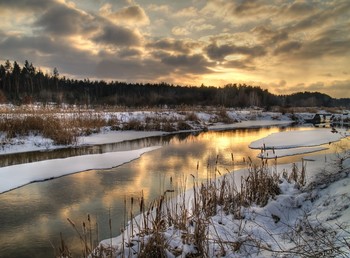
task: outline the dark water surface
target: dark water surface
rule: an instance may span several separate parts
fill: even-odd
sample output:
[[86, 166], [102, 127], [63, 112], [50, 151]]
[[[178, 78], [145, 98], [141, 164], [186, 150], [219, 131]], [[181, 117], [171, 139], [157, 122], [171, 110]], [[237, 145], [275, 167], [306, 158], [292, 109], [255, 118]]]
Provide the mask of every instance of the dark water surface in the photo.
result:
[[[109, 222], [110, 216], [112, 221], [112, 236], [119, 235], [121, 228], [125, 222], [125, 210], [124, 199], [129, 203], [130, 197], [139, 198], [142, 191], [146, 201], [151, 201], [170, 187], [170, 176], [174, 186], [184, 187], [186, 179], [190, 181], [190, 174], [194, 174], [200, 179], [206, 179], [218, 159], [219, 169], [223, 174], [228, 170], [236, 169], [244, 167], [243, 159], [248, 157], [255, 158], [259, 151], [249, 149], [248, 145], [253, 141], [275, 132], [290, 130], [300, 130], [300, 128], [286, 127], [272, 127], [257, 129], [240, 129], [227, 131], [205, 132], [194, 134], [189, 133], [143, 139], [119, 143], [73, 149], [2, 156], [0, 160], [1, 165], [31, 162], [40, 160], [67, 157], [76, 155], [95, 154], [112, 151], [132, 150], [148, 146], [163, 145], [160, 149], [144, 154], [141, 158], [115, 168], [104, 170], [91, 170], [58, 178], [53, 180], [31, 184], [0, 195], [0, 257], [54, 257], [54, 247], [58, 248], [61, 231], [68, 246], [79, 257], [81, 246], [79, 237], [67, 220], [68, 218], [75, 222], [77, 229], [81, 231], [83, 221], [87, 223], [87, 215], [90, 213], [95, 241], [110, 238]], [[279, 159], [278, 163], [286, 163], [300, 161], [301, 155]], [[98, 226], [98, 238], [96, 230], [96, 222]], [[197, 172], [197, 164], [200, 166]], [[305, 130], [310, 128], [301, 128]]]

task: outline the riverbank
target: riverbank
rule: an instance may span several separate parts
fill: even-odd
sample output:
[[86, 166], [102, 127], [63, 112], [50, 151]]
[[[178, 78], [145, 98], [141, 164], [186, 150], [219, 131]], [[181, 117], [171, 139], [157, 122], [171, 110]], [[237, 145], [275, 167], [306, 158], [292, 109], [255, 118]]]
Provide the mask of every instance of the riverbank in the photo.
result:
[[[212, 109], [208, 111], [179, 111], [175, 110], [159, 111], [120, 111], [114, 112], [110, 111], [74, 110], [46, 110], [32, 108], [27, 113], [22, 110], [2, 111], [2, 117], [7, 122], [6, 127], [11, 129], [11, 138], [7, 132], [2, 132], [0, 136], [1, 144], [0, 155], [30, 152], [35, 151], [50, 151], [55, 149], [71, 147], [90, 146], [121, 142], [182, 132], [193, 132], [213, 130], [217, 131], [244, 128], [257, 128], [273, 126], [286, 126], [296, 122], [302, 123], [315, 114], [310, 113], [286, 114], [275, 112], [263, 112], [259, 110]], [[46, 180], [69, 174], [91, 169], [104, 169], [114, 167], [130, 161], [138, 157], [143, 153], [153, 149], [145, 148], [141, 150], [123, 152], [115, 152], [111, 154], [94, 154], [60, 160], [50, 160], [16, 165], [0, 168], [0, 176], [7, 179], [0, 182], [0, 193], [34, 182]], [[58, 124], [63, 123], [65, 127], [63, 133], [67, 131], [71, 132], [78, 129], [69, 127], [69, 125], [80, 126], [74, 137], [74, 144], [55, 144], [54, 140], [43, 136], [38, 128], [42, 128], [46, 131], [43, 125], [38, 125], [39, 121], [54, 121]], [[328, 148], [322, 147], [315, 147], [305, 146], [310, 148], [279, 151], [279, 156], [269, 153], [271, 158], [320, 151]], [[315, 134], [324, 139], [323, 143], [337, 141], [345, 136], [345, 130], [335, 134], [328, 129], [324, 130], [320, 129]], [[11, 121], [16, 125], [27, 122], [34, 124], [21, 131], [24, 135], [15, 133], [17, 129], [11, 126]], [[146, 128], [153, 128], [156, 120], [159, 128], [172, 127], [175, 131], [147, 131]], [[104, 164], [90, 161], [103, 156], [109, 156]], [[54, 167], [58, 169], [50, 169], [50, 173], [45, 173], [48, 167]], [[77, 164], [73, 168], [63, 164]], [[301, 137], [302, 141], [311, 137], [309, 136]], [[267, 151], [264, 156], [266, 159], [269, 154]], [[130, 157], [120, 159], [117, 157]], [[294, 137], [289, 137], [293, 142]], [[321, 145], [318, 141], [315, 145]], [[50, 127], [52, 131], [55, 127]]]
[[313, 114], [303, 114], [297, 119], [289, 114], [285, 114], [274, 112], [265, 112], [254, 110], [241, 110], [214, 108], [194, 111], [186, 110], [180, 110], [120, 111], [80, 109], [46, 109], [34, 107], [24, 109], [3, 109], [0, 113], [0, 154], [7, 154], [34, 151], [47, 151], [59, 148], [74, 147], [89, 145], [111, 143], [181, 132], [191, 131], [224, 130], [238, 128], [257, 128], [262, 126], [287, 125], [297, 121], [303, 122], [302, 117], [309, 117]]
[[[68, 244], [72, 249], [79, 252], [80, 248], [79, 238], [73, 239], [71, 238], [74, 233], [65, 219], [70, 218], [79, 223], [86, 218], [86, 213], [99, 214], [99, 231], [104, 232], [103, 238], [108, 238], [108, 220], [100, 218], [107, 215], [110, 208], [122, 207], [126, 191], [130, 196], [130, 189], [136, 206], [138, 194], [143, 191], [147, 200], [152, 201], [158, 193], [149, 199], [149, 184], [156, 185], [162, 189], [164, 185], [161, 181], [172, 177], [175, 183], [175, 177], [181, 177], [186, 175], [188, 183], [192, 183], [191, 173], [196, 176], [195, 166], [199, 161], [200, 175], [205, 182], [205, 176], [209, 171], [213, 178], [215, 174], [219, 176], [215, 166], [217, 157], [223, 166], [217, 167], [221, 174], [226, 172], [225, 167], [231, 170], [232, 164], [235, 168], [244, 166], [243, 162], [248, 162], [248, 157], [254, 158], [261, 150], [253, 150], [246, 152], [241, 146], [247, 147], [253, 140], [258, 140], [274, 132], [291, 131], [314, 131], [313, 127], [285, 127], [280, 127], [244, 130], [240, 129], [231, 132], [219, 129], [214, 132], [188, 131], [184, 134], [175, 134], [171, 143], [166, 140], [163, 151], [159, 149], [143, 155], [140, 159], [118, 168], [98, 171], [94, 170], [44, 182], [34, 184], [3, 194], [5, 201], [1, 202], [5, 211], [2, 221], [7, 221], [4, 231], [9, 236], [24, 237], [24, 231], [16, 232], [17, 224], [13, 224], [11, 218], [19, 217], [13, 211], [26, 210], [34, 214], [37, 209], [41, 208], [40, 212], [32, 217], [26, 226], [20, 222], [21, 228], [33, 228], [26, 236], [36, 242], [40, 239], [47, 244], [47, 239], [51, 240], [59, 236], [59, 232], [63, 231], [63, 235], [69, 239]], [[102, 141], [107, 142], [111, 139], [117, 140], [130, 139], [136, 135], [140, 138], [144, 131], [120, 131], [106, 130], [101, 133], [94, 133], [86, 137], [95, 138], [91, 144], [97, 144]], [[117, 215], [113, 215], [113, 235], [119, 234], [120, 225], [123, 225], [122, 212]], [[46, 228], [38, 233], [37, 228], [50, 223], [54, 224], [63, 223], [56, 233], [46, 234], [53, 228]], [[135, 150], [152, 145], [161, 145], [159, 140], [150, 141], [151, 137], [140, 144]], [[54, 161], [61, 163], [53, 167], [68, 166], [73, 163], [65, 159]], [[211, 145], [202, 142], [192, 145], [198, 138], [207, 140]], [[47, 214], [50, 208], [49, 216], [43, 225], [42, 221], [42, 214]], [[95, 207], [98, 202], [103, 203], [101, 211], [97, 212]], [[128, 187], [124, 187], [119, 184], [120, 180], [127, 180]], [[261, 120], [247, 121], [247, 123], [255, 123], [256, 128]], [[234, 165], [225, 156], [234, 156]], [[112, 159], [118, 160], [119, 152], [115, 152]], [[179, 155], [179, 146], [185, 151], [183, 155]], [[330, 128], [325, 128], [324, 131], [333, 134]], [[81, 193], [81, 199], [76, 200], [77, 193]], [[82, 159], [79, 163], [83, 164], [90, 161]], [[102, 192], [94, 200], [93, 198], [98, 191]], [[5, 238], [2, 243], [8, 243], [11, 239]], [[53, 215], [56, 211], [52, 213], [51, 209], [57, 209], [57, 216]], [[30, 250], [34, 248], [34, 243], [30, 242]], [[197, 155], [199, 151], [206, 152], [201, 156]], [[65, 200], [58, 200], [58, 197], [63, 195]], [[22, 203], [18, 200], [18, 196], [23, 196], [22, 201]], [[83, 207], [80, 215], [77, 207]], [[150, 165], [155, 163], [162, 163], [158, 166]], [[242, 125], [244, 121], [232, 125]], [[48, 196], [52, 197], [44, 204]], [[39, 253], [43, 253], [41, 249], [36, 249]], [[164, 134], [169, 134], [169, 132], [158, 132]], [[25, 203], [23, 200], [24, 196], [27, 196]], [[40, 205], [32, 205], [33, 201]], [[129, 170], [133, 166], [136, 170]], [[14, 198], [6, 201], [10, 196]], [[69, 229], [63, 230], [66, 225]], [[51, 241], [55, 244], [60, 241]], [[21, 254], [26, 251], [22, 248]], [[23, 173], [10, 173], [14, 175]], [[101, 230], [105, 225], [107, 229]], [[20, 220], [26, 220], [25, 216]], [[35, 225], [34, 221], [40, 222]], [[170, 158], [165, 158], [168, 154]], [[154, 173], [154, 177], [149, 176]], [[208, 169], [207, 165], [211, 164]], [[128, 193], [125, 189], [129, 189]]]
[[[118, 109], [114, 110], [108, 109], [90, 109], [72, 106], [51, 106], [31, 105], [17, 107], [3, 104], [0, 108], [0, 155], [34, 151], [47, 151], [60, 148], [75, 147], [124, 141], [179, 132], [192, 131], [225, 130], [240, 128], [258, 128], [264, 126], [282, 126], [294, 123], [301, 124], [311, 120], [317, 113], [322, 115], [326, 111], [301, 112], [295, 113], [265, 112], [260, 109], [248, 109], [244, 110], [206, 107], [200, 108], [187, 108], [147, 110], [141, 111]], [[341, 118], [337, 114], [337, 121]]]
[[[94, 251], [98, 258], [111, 253], [113, 257], [140, 257], [151, 254], [160, 257], [265, 257], [301, 257], [308, 256], [347, 257], [350, 253], [350, 235], [349, 231], [350, 209], [350, 157], [349, 148], [337, 153], [307, 157], [298, 163], [279, 165], [262, 160], [264, 165], [257, 167], [249, 161], [246, 169], [235, 171], [217, 179], [212, 178], [209, 184], [199, 184], [193, 175], [193, 186], [191, 190], [184, 192], [175, 197], [171, 195], [171, 189], [165, 193], [148, 208], [140, 207], [141, 215], [132, 218], [128, 225], [120, 236], [102, 241]], [[266, 146], [281, 136], [277, 134], [273, 137], [266, 137], [265, 142]], [[291, 147], [285, 144], [281, 149]], [[315, 137], [312, 145], [316, 145]]]

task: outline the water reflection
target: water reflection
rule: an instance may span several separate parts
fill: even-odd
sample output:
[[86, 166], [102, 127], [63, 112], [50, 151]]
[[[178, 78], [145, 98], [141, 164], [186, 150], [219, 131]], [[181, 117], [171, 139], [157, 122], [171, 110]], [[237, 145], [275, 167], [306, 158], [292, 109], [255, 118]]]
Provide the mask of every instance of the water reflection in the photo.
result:
[[[90, 146], [86, 146], [74, 147], [58, 149], [47, 151], [35, 151], [22, 153], [8, 154], [0, 155], [0, 165], [1, 167], [19, 164], [35, 162], [44, 160], [65, 158], [69, 157], [92, 154], [100, 154], [108, 152], [125, 151], [132, 150], [155, 145], [162, 145], [170, 142], [172, 138], [176, 137], [176, 135], [167, 135], [161, 136], [151, 137], [122, 142]], [[185, 137], [187, 137], [185, 133]]]
[[[229, 170], [244, 167], [243, 158], [250, 157], [254, 159], [260, 150], [248, 149], [249, 143], [275, 132], [301, 129], [288, 127], [282, 128], [273, 127], [261, 129], [249, 129], [191, 134], [182, 134], [151, 138], [112, 145], [88, 147], [87, 151], [91, 151], [124, 150], [162, 144], [163, 148], [145, 154], [139, 159], [119, 167], [105, 170], [92, 170], [59, 178], [54, 180], [31, 184], [26, 186], [0, 195], [0, 257], [44, 257], [53, 256], [54, 252], [50, 242], [58, 247], [60, 231], [69, 245], [78, 255], [81, 249], [79, 239], [66, 219], [71, 218], [80, 230], [82, 221], [86, 221], [88, 213], [98, 224], [99, 240], [110, 237], [108, 222], [110, 212], [112, 220], [112, 235], [118, 235], [128, 215], [125, 214], [124, 199], [130, 200], [131, 197], [139, 198], [142, 192], [147, 202], [153, 199], [170, 187], [179, 188], [185, 187], [186, 177], [188, 186], [193, 173], [199, 180], [205, 180], [209, 175], [215, 173], [214, 167], [218, 158], [218, 169], [222, 174]], [[41, 153], [44, 157], [36, 157], [32, 159], [47, 158], [53, 158], [57, 155], [69, 155], [61, 153], [68, 150], [60, 150], [56, 153]], [[292, 162], [300, 160], [302, 156], [282, 158], [279, 162]], [[173, 180], [173, 186], [170, 185], [170, 176]], [[69, 150], [74, 152], [83, 150]], [[234, 157], [234, 166], [232, 161]], [[197, 172], [197, 163], [199, 167]]]

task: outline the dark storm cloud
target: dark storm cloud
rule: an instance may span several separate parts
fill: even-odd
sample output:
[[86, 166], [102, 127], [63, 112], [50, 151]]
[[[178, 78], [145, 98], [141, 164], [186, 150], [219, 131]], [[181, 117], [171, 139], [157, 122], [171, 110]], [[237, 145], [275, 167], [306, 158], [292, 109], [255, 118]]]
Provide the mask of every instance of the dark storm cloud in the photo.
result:
[[336, 57], [340, 57], [348, 55], [350, 52], [350, 35], [348, 34], [348, 30], [345, 25], [343, 28], [341, 26], [334, 28], [322, 31], [318, 34], [316, 34], [312, 40], [306, 41], [302, 43], [302, 47], [298, 45], [301, 44], [291, 42], [281, 46], [280, 48], [276, 49], [275, 53], [278, 54], [283, 52], [288, 54], [288, 50], [298, 50], [297, 54], [293, 58], [313, 59], [323, 57], [321, 56]]
[[350, 52], [350, 39], [333, 40], [332, 38], [321, 38], [314, 41], [307, 43], [304, 48], [303, 46], [303, 51], [300, 52], [300, 56], [301, 56], [305, 58], [314, 58], [324, 56], [344, 56], [349, 54]]
[[[347, 79], [346, 75], [341, 72], [349, 67], [350, 37], [349, 30], [350, 0], [325, 1], [275, 0], [241, 0], [229, 1], [225, 0], [156, 2], [142, 1], [138, 4], [130, 0], [121, 1], [69, 0], [0, 0], [0, 14], [4, 21], [0, 30], [0, 57], [21, 62], [27, 59], [38, 67], [57, 67], [60, 73], [77, 78], [90, 78], [157, 81], [157, 80], [182, 81], [189, 84], [208, 79], [207, 74], [220, 83], [228, 78], [233, 70], [245, 70], [232, 73], [238, 79], [241, 72], [255, 80], [267, 80], [270, 84], [285, 79], [290, 83], [282, 87], [287, 88], [307, 79], [304, 88], [313, 81], [331, 80], [322, 75], [329, 73], [333, 74], [332, 78], [342, 80]], [[185, 36], [171, 34], [176, 28], [190, 33]], [[210, 25], [214, 30], [195, 30]], [[260, 73], [249, 72], [256, 70]], [[309, 58], [311, 62], [305, 63]]]
[[141, 38], [139, 34], [128, 28], [116, 25], [101, 17], [79, 11], [62, 4], [57, 4], [48, 9], [36, 22], [35, 25], [44, 28], [45, 32], [53, 36], [68, 36], [73, 35], [85, 36], [86, 39], [90, 39], [98, 43], [123, 46], [128, 45], [139, 45]]
[[65, 73], [87, 75], [91, 74], [93, 70], [91, 67], [94, 67], [94, 57], [89, 52], [78, 49], [66, 44], [64, 41], [54, 40], [50, 37], [46, 36], [27, 37], [20, 37], [7, 37], [4, 41], [0, 42], [0, 47], [9, 57], [5, 56], [5, 58], [16, 60], [22, 62], [26, 59], [36, 63], [40, 60], [40, 65], [51, 67], [57, 67], [61, 73]]
[[299, 50], [302, 46], [303, 45], [299, 42], [295, 41], [291, 41], [286, 43], [285, 43], [279, 46], [275, 49], [274, 54], [278, 55], [279, 54], [288, 53], [289, 55], [292, 51]]
[[206, 53], [210, 59], [211, 58], [213, 60], [223, 60], [226, 56], [231, 54], [235, 52], [234, 50], [235, 48], [234, 46], [228, 45], [217, 46], [216, 44], [211, 44], [205, 48]]
[[153, 81], [158, 79], [160, 76], [170, 74], [172, 70], [165, 66], [159, 65], [159, 62], [150, 59], [139, 61], [141, 60], [131, 60], [111, 59], [107, 59], [102, 60], [97, 64], [96, 69], [94, 73], [97, 77], [102, 78], [106, 78], [113, 79], [117, 78], [121, 80], [133, 81], [138, 80], [149, 80]]
[[[12, 53], [16, 56], [21, 56], [21, 55], [25, 56], [25, 53], [35, 52], [43, 54], [51, 54], [58, 49], [54, 46], [55, 42], [50, 38], [46, 36], [31, 37], [27, 36], [7, 36], [0, 44], [0, 48], [7, 53]], [[21, 60], [22, 58], [16, 59]]]
[[230, 1], [227, 7], [227, 9], [229, 9], [231, 13], [232, 14], [238, 17], [244, 17], [252, 15], [257, 16], [255, 15], [266, 14], [270, 14], [275, 12], [276, 8], [275, 7], [277, 6], [272, 5], [270, 1], [258, 0], [238, 0], [236, 1]]
[[288, 38], [288, 32], [284, 31], [278, 31], [273, 35], [272, 35], [271, 39], [271, 43], [275, 43], [289, 39]]
[[135, 46], [140, 45], [141, 41], [141, 36], [139, 35], [135, 32], [127, 28], [119, 26], [112, 24], [107, 24], [102, 27], [102, 29], [98, 35], [92, 38], [95, 42], [99, 43], [115, 45], [130, 46]]
[[156, 49], [168, 51], [172, 51], [186, 54], [190, 53], [191, 49], [191, 46], [183, 41], [179, 40], [169, 39], [165, 38], [165, 39], [158, 40], [154, 42], [149, 43], [147, 46], [148, 47], [154, 48]]
[[288, 39], [289, 37], [289, 35], [287, 31], [282, 29], [280, 30], [273, 30], [264, 26], [256, 26], [252, 31], [252, 32], [257, 34], [259, 38], [260, 39], [264, 40], [266, 43], [267, 44], [275, 44]]
[[306, 15], [301, 19], [291, 25], [289, 29], [293, 31], [306, 30], [306, 29], [319, 28], [326, 23], [331, 22], [342, 18], [348, 20], [348, 16], [350, 11], [350, 1], [338, 1], [340, 2], [330, 3], [333, 5], [328, 7], [327, 9], [323, 9], [320, 5], [317, 10], [309, 15]]
[[251, 61], [247, 59], [248, 60], [232, 60], [224, 63], [224, 67], [226, 68], [230, 68], [246, 70], [251, 71], [256, 69], [252, 64], [251, 66]]
[[119, 52], [119, 57], [124, 58], [136, 57], [140, 57], [142, 53], [140, 50], [129, 48], [122, 48]]
[[179, 70], [185, 71], [188, 73], [203, 73], [207, 73], [211, 71], [207, 68], [213, 64], [209, 62], [200, 54], [190, 55], [170, 55], [164, 54], [161, 58], [161, 62], [164, 64], [174, 67], [174, 69]]
[[313, 3], [303, 2], [294, 2], [286, 9], [284, 13], [288, 15], [296, 16], [307, 15], [311, 13], [315, 10], [315, 7], [311, 4]]
[[260, 6], [259, 1], [255, 0], [240, 0], [242, 1], [237, 1], [236, 6], [235, 4], [234, 10], [233, 8], [235, 14], [243, 14], [247, 12], [253, 11], [260, 8]]
[[39, 27], [44, 28], [45, 32], [55, 35], [62, 35], [64, 36], [81, 33], [86, 33], [95, 29], [96, 29], [96, 25], [93, 22], [93, 17], [79, 11], [75, 9], [70, 8], [65, 5], [61, 4], [56, 4], [43, 13], [37, 20], [34, 25]]
[[223, 60], [226, 56], [234, 54], [239, 54], [246, 55], [253, 58], [256, 57], [264, 56], [266, 54], [266, 50], [261, 46], [257, 46], [249, 47], [244, 46], [228, 45], [226, 44], [219, 46], [216, 44], [211, 44], [205, 48], [206, 54], [213, 60]]
[[21, 11], [26, 10], [42, 10], [46, 8], [52, 4], [52, 1], [48, 0], [0, 0], [0, 8], [12, 9], [21, 10]]

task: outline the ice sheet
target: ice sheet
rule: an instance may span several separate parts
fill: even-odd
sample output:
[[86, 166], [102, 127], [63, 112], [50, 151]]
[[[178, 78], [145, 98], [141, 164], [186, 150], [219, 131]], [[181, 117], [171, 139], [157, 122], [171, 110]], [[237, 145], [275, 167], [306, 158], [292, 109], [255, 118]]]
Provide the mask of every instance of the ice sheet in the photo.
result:
[[302, 147], [306, 147], [317, 146], [338, 141], [343, 138], [349, 134], [344, 130], [339, 130], [333, 133], [331, 129], [318, 129], [316, 130], [292, 131], [274, 133], [261, 139], [252, 142], [249, 146], [250, 148], [257, 149], [263, 148], [268, 149], [284, 149]]
[[144, 148], [137, 150], [117, 152], [113, 152], [101, 154], [79, 156], [62, 159], [48, 160], [32, 163], [9, 166], [0, 168], [0, 193], [2, 193], [10, 190], [33, 182], [46, 180], [82, 171], [94, 169], [104, 169], [114, 167], [131, 161], [140, 157], [144, 153], [158, 149], [159, 146]]

